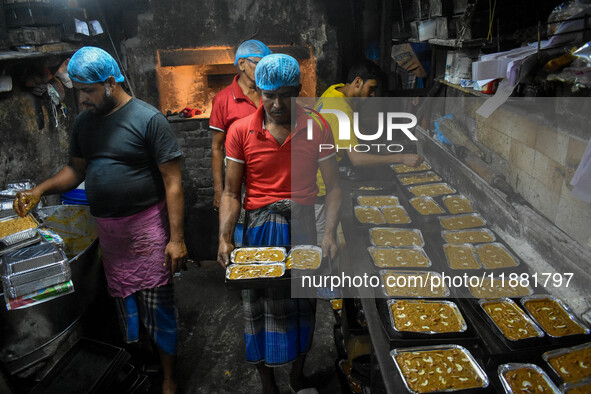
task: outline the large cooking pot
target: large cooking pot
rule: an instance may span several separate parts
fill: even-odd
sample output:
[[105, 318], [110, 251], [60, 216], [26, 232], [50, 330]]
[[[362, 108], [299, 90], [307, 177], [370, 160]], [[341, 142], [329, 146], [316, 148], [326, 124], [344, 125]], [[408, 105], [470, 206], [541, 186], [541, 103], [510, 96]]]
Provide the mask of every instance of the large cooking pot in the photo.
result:
[[78, 205], [61, 205], [39, 208], [39, 215], [49, 227], [61, 236], [66, 244], [66, 253], [69, 258], [75, 292], [41, 304], [24, 309], [8, 311], [4, 305], [0, 305], [0, 361], [9, 373], [15, 373], [50, 356], [58, 339], [64, 337], [80, 318], [86, 309], [95, 299], [101, 291], [105, 292], [104, 275], [99, 255], [96, 222], [90, 214], [88, 206]]

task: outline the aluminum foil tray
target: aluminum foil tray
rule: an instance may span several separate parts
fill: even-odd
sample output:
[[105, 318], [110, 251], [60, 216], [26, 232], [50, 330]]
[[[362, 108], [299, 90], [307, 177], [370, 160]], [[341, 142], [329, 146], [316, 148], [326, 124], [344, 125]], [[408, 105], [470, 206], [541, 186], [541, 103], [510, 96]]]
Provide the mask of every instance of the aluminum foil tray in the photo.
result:
[[574, 392], [572, 390], [578, 389], [579, 391], [580, 392], [591, 391], [591, 378], [587, 378], [576, 382], [568, 383], [563, 383], [560, 387], [560, 392], [566, 394]]
[[476, 228], [482, 227], [486, 225], [487, 221], [480, 215], [476, 213], [469, 213], [471, 214], [466, 214], [446, 216], [440, 216], [439, 219], [442, 227], [447, 230], [460, 230]]
[[377, 207], [386, 206], [399, 205], [399, 200], [397, 196], [391, 195], [363, 195], [357, 197], [357, 205], [366, 206], [372, 206]]
[[384, 247], [370, 246], [367, 249], [375, 266], [381, 268], [427, 268], [432, 266], [432, 263], [422, 247]]
[[259, 262], [283, 262], [286, 258], [286, 248], [273, 246], [271, 247], [250, 247], [236, 248], [231, 252], [230, 259], [233, 264], [247, 264]]
[[[462, 195], [458, 194], [459, 195], [447, 195], [442, 197], [442, 201], [446, 209], [452, 214], [473, 213], [475, 212], [469, 199]], [[454, 200], [458, 201], [462, 201], [464, 203], [459, 207], [452, 205]]]
[[[410, 224], [412, 221], [406, 210], [403, 206], [399, 205], [392, 206], [385, 206], [379, 207], [384, 217], [387, 224], [403, 225]], [[401, 221], [391, 220], [398, 216], [398, 215], [392, 213], [392, 212], [400, 214]]]
[[[562, 300], [549, 295], [541, 295], [537, 294], [522, 298], [520, 302], [523, 307], [537, 324], [546, 332], [546, 334], [554, 338], [560, 338], [565, 336], [582, 334], [586, 335], [590, 333], [591, 331], [585, 324], [581, 322]], [[565, 316], [569, 318], [575, 326], [579, 326], [582, 332], [578, 333], [572, 333], [564, 335], [553, 335], [550, 331], [554, 332], [553, 330], [549, 329], [536, 318], [535, 314], [527, 304], [530, 301], [536, 301], [538, 300], [547, 300], [554, 303], [564, 311]]]
[[[514, 343], [518, 341], [523, 341], [530, 340], [534, 338], [540, 338], [544, 336], [544, 333], [530, 317], [513, 301], [509, 298], [505, 298], [493, 299], [480, 299], [478, 302], [484, 313], [487, 317], [489, 324], [495, 327], [500, 334], [508, 341]], [[529, 337], [523, 338], [517, 338], [515, 339], [507, 337], [506, 333], [502, 329], [494, 319], [490, 315], [485, 308], [485, 304], [489, 303], [503, 303], [508, 305], [513, 308], [515, 312], [522, 318], [524, 322], [530, 326], [532, 330], [535, 335]]]
[[[415, 390], [411, 389], [412, 383], [408, 381], [401, 366], [398, 361], [397, 356], [407, 353], [412, 353], [419, 355], [424, 352], [438, 352], [442, 353], [455, 349], [459, 350], [460, 354], [467, 360], [466, 363], [473, 369], [474, 375], [478, 377], [480, 381], [480, 385], [471, 388], [477, 389], [489, 387], [489, 379], [485, 372], [467, 349], [459, 345], [436, 345], [434, 346], [429, 346], [405, 348], [397, 348], [390, 351], [390, 354], [405, 385], [407, 390], [412, 393], [435, 392], [449, 392], [459, 390], [471, 389], [469, 388], [459, 389], [450, 388], [434, 391]], [[420, 387], [420, 384], [413, 386], [416, 387]], [[427, 376], [425, 374], [421, 376]]]
[[358, 205], [354, 207], [354, 212], [355, 216], [360, 223], [367, 224], [383, 224], [386, 222], [385, 218], [383, 214], [379, 208], [375, 206], [365, 205]]
[[411, 186], [407, 189], [416, 197], [420, 197], [425, 196], [434, 197], [456, 193], [456, 190], [448, 184], [444, 182], [439, 183], [433, 183]]
[[35, 184], [29, 179], [23, 179], [21, 180], [15, 181], [5, 184], [6, 189], [0, 191], [0, 196], [14, 198], [18, 192], [35, 188]]
[[55, 285], [69, 281], [71, 276], [65, 273], [61, 273], [56, 275], [51, 276], [32, 282], [25, 283], [21, 285], [16, 286], [12, 286], [8, 284], [3, 281], [3, 285], [5, 294], [7, 294], [9, 298], [15, 298]]
[[404, 185], [411, 185], [428, 183], [433, 182], [439, 182], [443, 180], [439, 175], [432, 171], [426, 171], [426, 172], [410, 174], [398, 175], [397, 177], [400, 182]]
[[426, 161], [423, 161], [419, 166], [415, 167], [409, 167], [403, 164], [392, 164], [390, 165], [391, 169], [400, 174], [401, 173], [417, 172], [421, 171], [430, 170], [432, 169], [431, 165]]
[[[505, 373], [523, 368], [531, 369], [540, 375], [540, 376], [547, 385], [550, 390], [552, 390], [547, 393], [559, 394], [558, 388], [543, 370], [538, 366], [534, 364], [524, 363], [507, 363], [499, 366], [497, 372], [499, 379], [502, 383], [503, 387], [508, 394], [515, 394], [523, 392], [528, 392], [527, 389], [531, 390], [535, 390], [530, 381], [530, 385], [525, 385], [523, 391], [520, 390], [514, 391], [505, 376]], [[547, 391], [542, 391], [546, 393]]]
[[[405, 332], [436, 335], [443, 333], [464, 333], [467, 329], [467, 324], [456, 304], [454, 302], [442, 300], [423, 300], [389, 299], [387, 303], [389, 310], [390, 324], [395, 332]], [[395, 318], [392, 310], [392, 306], [401, 302], [405, 302], [411, 304], [436, 304], [448, 306], [452, 311], [453, 315], [461, 327], [456, 331], [433, 331], [435, 330], [417, 331], [405, 330], [396, 326]]]
[[[475, 246], [476, 253], [479, 261], [485, 269], [508, 269], [520, 266], [520, 260], [512, 253], [502, 244], [497, 242], [492, 243], [483, 243]], [[504, 257], [498, 257], [491, 262], [484, 259], [484, 249], [493, 247], [493, 248], [502, 255], [504, 253]], [[503, 265], [512, 260], [516, 264], [507, 263], [511, 265]]]
[[412, 246], [421, 247], [421, 248], [425, 246], [425, 242], [420, 230], [416, 229], [388, 228], [390, 227], [375, 227], [369, 229], [370, 241], [372, 245], [377, 246], [408, 247]]
[[[448, 268], [454, 270], [464, 270], [481, 269], [482, 266], [478, 259], [473, 246], [467, 243], [465, 244], [444, 244], [443, 248]], [[451, 254], [454, 250], [458, 252], [455, 256]], [[451, 257], [455, 257], [458, 259], [451, 261]], [[452, 264], [456, 264], [456, 266], [452, 266]]]
[[52, 244], [41, 243], [30, 247], [16, 250], [6, 254], [2, 258], [3, 262], [2, 271], [2, 281], [5, 286], [19, 286], [31, 282], [42, 280], [48, 277], [63, 274], [68, 280], [71, 275], [68, 260], [63, 250], [56, 245]]
[[286, 268], [284, 262], [279, 263], [259, 263], [237, 264], [230, 264], [226, 269], [226, 279], [231, 280], [251, 280], [256, 279], [277, 278], [282, 277], [285, 273]]
[[[28, 229], [11, 234], [0, 238], [0, 244], [7, 246], [13, 245], [17, 243], [25, 241], [36, 236], [39, 223], [32, 215], [26, 216], [34, 222], [35, 226]], [[18, 216], [12, 215], [1, 219], [0, 222], [3, 222], [11, 220], [18, 219]]]
[[575, 372], [581, 372], [579, 371], [571, 370], [569, 374], [565, 373], [570, 366], [576, 364], [577, 368], [580, 368], [580, 363], [583, 361], [580, 353], [577, 357], [573, 356], [569, 363], [569, 366], [565, 366], [557, 369], [555, 365], [553, 365], [552, 360], [559, 357], [563, 357], [568, 358], [571, 353], [577, 352], [586, 353], [587, 356], [590, 351], [589, 348], [591, 348], [591, 341], [583, 344], [567, 348], [562, 348], [548, 351], [542, 354], [543, 359], [550, 367], [555, 374], [566, 383], [570, 383], [579, 381], [590, 378], [591, 374], [586, 374], [586, 376], [579, 376], [579, 374], [572, 376], [568, 376]]
[[490, 229], [486, 228], [467, 228], [469, 229], [455, 230], [442, 230], [441, 235], [444, 241], [451, 244], [476, 243], [483, 243], [494, 242], [496, 239], [494, 233]]
[[423, 216], [436, 215], [444, 214], [445, 210], [438, 204], [435, 201], [432, 197], [425, 196], [423, 197], [415, 197], [410, 199], [409, 202], [418, 213]]
[[[322, 248], [314, 245], [298, 245], [293, 247], [292, 247], [290, 251], [286, 260], [286, 269], [318, 269], [322, 262]], [[293, 257], [295, 255], [299, 255], [304, 260], [299, 262], [297, 260], [294, 264]]]
[[6, 199], [0, 198], [0, 211], [12, 211], [13, 207], [13, 200], [11, 199]]

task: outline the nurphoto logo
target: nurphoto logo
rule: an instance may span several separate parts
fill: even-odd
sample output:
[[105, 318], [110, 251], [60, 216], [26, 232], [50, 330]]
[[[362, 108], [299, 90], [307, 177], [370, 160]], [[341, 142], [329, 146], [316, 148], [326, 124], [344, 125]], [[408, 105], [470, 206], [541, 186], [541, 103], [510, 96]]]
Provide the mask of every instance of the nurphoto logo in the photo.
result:
[[[394, 131], [401, 131], [412, 141], [418, 140], [410, 131], [417, 123], [417, 118], [413, 114], [404, 112], [378, 112], [378, 130], [373, 134], [364, 134], [359, 131], [359, 112], [353, 112], [353, 131], [358, 140], [363, 141], [374, 141], [382, 137], [385, 130], [386, 134], [386, 139], [391, 142]], [[350, 145], [347, 147], [336, 147], [331, 144], [320, 144], [319, 150], [332, 149], [353, 151], [360, 152], [367, 152], [374, 148], [379, 152], [384, 149], [392, 153], [397, 153], [403, 151], [403, 146], [399, 144], [377, 144], [362, 144]], [[351, 129], [350, 120], [346, 113], [342, 111], [334, 109], [322, 109], [318, 112], [322, 114], [332, 114], [337, 117], [339, 128], [339, 140], [343, 141], [347, 140], [351, 140]], [[307, 125], [307, 138], [311, 141], [313, 134], [313, 120], [309, 119]], [[409, 122], [398, 123], [400, 119], [405, 119]], [[386, 127], [383, 126], [386, 122]]]

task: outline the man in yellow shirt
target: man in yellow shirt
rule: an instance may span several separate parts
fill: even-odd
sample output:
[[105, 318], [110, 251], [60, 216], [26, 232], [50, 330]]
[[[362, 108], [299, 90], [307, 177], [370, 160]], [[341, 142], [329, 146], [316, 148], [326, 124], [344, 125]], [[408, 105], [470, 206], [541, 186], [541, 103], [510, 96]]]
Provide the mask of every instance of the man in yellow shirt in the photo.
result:
[[[353, 111], [350, 98], [361, 98], [374, 97], [382, 72], [377, 64], [365, 59], [351, 67], [348, 74], [347, 82], [330, 86], [321, 96], [315, 106], [316, 111], [328, 109], [341, 111], [348, 116], [351, 129], [353, 125]], [[339, 135], [339, 124], [337, 116], [333, 114], [321, 114], [331, 127], [337, 150], [336, 158], [339, 163], [346, 155], [354, 167], [374, 166], [397, 163], [401, 163], [411, 167], [417, 166], [424, 160], [421, 156], [414, 154], [395, 153], [391, 154], [375, 154], [356, 151], [348, 147], [358, 145], [358, 140], [352, 128], [350, 132], [350, 139], [342, 140]], [[325, 230], [324, 207], [325, 186], [321, 174], [317, 173], [317, 182], [319, 190], [316, 208], [317, 239], [321, 240]], [[330, 97], [330, 100], [323, 100]]]

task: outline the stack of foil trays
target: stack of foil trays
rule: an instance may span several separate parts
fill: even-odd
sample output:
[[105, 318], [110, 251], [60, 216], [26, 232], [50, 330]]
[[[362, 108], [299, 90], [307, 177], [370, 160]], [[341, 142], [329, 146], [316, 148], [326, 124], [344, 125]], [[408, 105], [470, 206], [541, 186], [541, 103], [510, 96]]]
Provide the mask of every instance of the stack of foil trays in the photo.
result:
[[34, 292], [47, 287], [65, 282], [71, 279], [71, 273], [68, 260], [63, 250], [57, 245], [49, 243], [40, 243], [40, 244], [8, 252], [2, 255], [2, 282], [5, 294], [10, 298], [14, 298]]
[[13, 213], [13, 201], [17, 193], [21, 191], [29, 190], [35, 187], [35, 184], [28, 179], [22, 179], [22, 180], [11, 182], [6, 184], [5, 189], [0, 190], [0, 212], [7, 212]]

